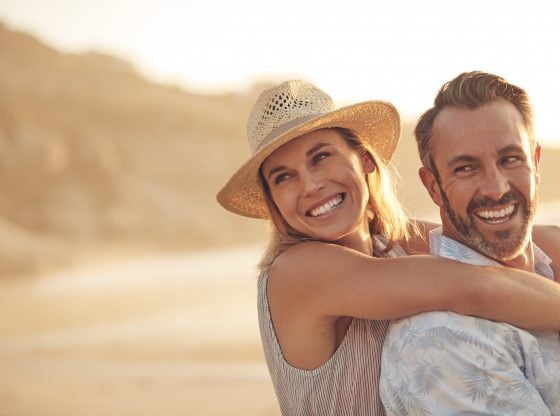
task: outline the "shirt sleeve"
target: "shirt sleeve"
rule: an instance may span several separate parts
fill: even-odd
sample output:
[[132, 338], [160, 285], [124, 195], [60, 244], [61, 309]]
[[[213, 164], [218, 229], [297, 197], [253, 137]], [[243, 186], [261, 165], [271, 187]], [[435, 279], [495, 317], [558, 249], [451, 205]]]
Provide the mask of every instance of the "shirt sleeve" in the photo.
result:
[[433, 312], [401, 320], [393, 324], [386, 339], [383, 355], [380, 388], [381, 397], [388, 415], [488, 415], [505, 414], [528, 415], [547, 415], [551, 414], [536, 388], [526, 377], [524, 371], [524, 357], [532, 351], [522, 351], [518, 332], [509, 325], [493, 323], [489, 321], [442, 312]]

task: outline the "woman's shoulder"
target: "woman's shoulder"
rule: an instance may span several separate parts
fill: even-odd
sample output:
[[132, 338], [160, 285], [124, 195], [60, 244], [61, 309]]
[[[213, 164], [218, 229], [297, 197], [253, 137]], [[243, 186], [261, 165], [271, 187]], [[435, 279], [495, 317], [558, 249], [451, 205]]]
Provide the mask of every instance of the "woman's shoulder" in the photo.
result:
[[355, 250], [333, 243], [317, 241], [307, 241], [299, 243], [288, 248], [277, 257], [273, 264], [277, 264], [283, 267], [290, 265], [308, 266], [312, 265], [316, 266], [337, 261], [340, 259], [348, 259], [367, 256]]
[[330, 256], [338, 256], [340, 252], [345, 251], [345, 247], [330, 243], [315, 241], [309, 241], [296, 244], [286, 249], [276, 258], [272, 264], [271, 273], [285, 272], [287, 271], [292, 272], [307, 271], [311, 268], [320, 266], [322, 264], [330, 262]]
[[297, 280], [299, 284], [320, 279], [328, 280], [330, 278], [335, 278], [346, 270], [350, 270], [352, 266], [371, 258], [371, 257], [352, 249], [333, 243], [314, 241], [300, 243], [290, 247], [280, 254], [274, 261], [270, 269], [270, 277], [272, 280], [280, 278], [283, 280]]

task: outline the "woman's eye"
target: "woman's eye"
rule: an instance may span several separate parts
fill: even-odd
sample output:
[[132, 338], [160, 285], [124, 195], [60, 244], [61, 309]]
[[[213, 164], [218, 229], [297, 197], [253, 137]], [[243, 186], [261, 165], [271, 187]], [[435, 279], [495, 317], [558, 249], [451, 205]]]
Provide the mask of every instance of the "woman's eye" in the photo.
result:
[[313, 162], [316, 163], [330, 156], [330, 153], [326, 152], [322, 152], [317, 154], [313, 157]]
[[289, 175], [286, 173], [282, 174], [280, 174], [275, 177], [274, 179], [274, 183], [277, 185], [281, 184], [283, 182], [289, 178]]

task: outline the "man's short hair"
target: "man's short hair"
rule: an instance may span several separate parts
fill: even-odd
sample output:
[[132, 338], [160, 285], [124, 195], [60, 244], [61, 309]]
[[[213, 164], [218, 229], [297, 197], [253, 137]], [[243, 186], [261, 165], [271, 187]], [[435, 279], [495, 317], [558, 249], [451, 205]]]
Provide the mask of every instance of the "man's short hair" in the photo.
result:
[[528, 95], [525, 90], [508, 82], [502, 77], [492, 74], [479, 71], [472, 71], [461, 74], [441, 87], [434, 101], [434, 106], [425, 112], [420, 118], [416, 126], [414, 133], [417, 143], [420, 158], [424, 167], [434, 171], [431, 144], [434, 122], [437, 116], [444, 108], [449, 107], [474, 109], [498, 99], [504, 99], [512, 103], [520, 113], [524, 121], [525, 128], [529, 136], [529, 142], [533, 151], [536, 145], [533, 122], [533, 110]]

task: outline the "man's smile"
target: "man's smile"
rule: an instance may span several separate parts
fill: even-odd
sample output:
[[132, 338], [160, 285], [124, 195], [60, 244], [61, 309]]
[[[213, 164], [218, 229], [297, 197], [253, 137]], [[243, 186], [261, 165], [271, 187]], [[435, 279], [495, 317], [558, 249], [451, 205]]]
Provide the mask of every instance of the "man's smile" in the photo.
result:
[[474, 213], [479, 219], [488, 224], [501, 224], [506, 222], [513, 217], [515, 211], [516, 205], [513, 203], [505, 207], [497, 209], [484, 209]]

